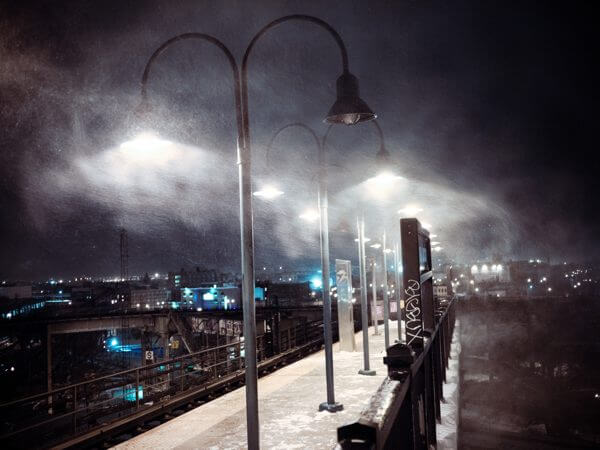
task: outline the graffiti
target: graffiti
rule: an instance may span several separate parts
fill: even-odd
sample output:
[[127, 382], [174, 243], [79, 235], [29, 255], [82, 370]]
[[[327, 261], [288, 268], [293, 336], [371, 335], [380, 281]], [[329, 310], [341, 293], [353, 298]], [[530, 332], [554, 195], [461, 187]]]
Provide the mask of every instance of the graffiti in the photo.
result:
[[406, 336], [408, 345], [410, 345], [413, 341], [422, 339], [422, 325], [421, 318], [420, 295], [421, 290], [420, 288], [420, 284], [417, 280], [409, 279], [405, 291], [406, 298], [405, 299]]

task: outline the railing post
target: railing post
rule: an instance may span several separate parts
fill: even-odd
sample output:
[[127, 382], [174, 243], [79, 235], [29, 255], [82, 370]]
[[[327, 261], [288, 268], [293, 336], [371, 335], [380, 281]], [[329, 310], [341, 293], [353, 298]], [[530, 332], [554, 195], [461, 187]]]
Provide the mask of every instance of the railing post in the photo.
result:
[[77, 427], [77, 417], [76, 419], [77, 411], [77, 386], [74, 386], [73, 389], [73, 433], [76, 433]]
[[[409, 402], [406, 418], [408, 422], [407, 426], [401, 430], [403, 436], [399, 437], [397, 440], [406, 444], [406, 448], [411, 448], [415, 449], [420, 448], [419, 443], [419, 431], [420, 427], [419, 420], [419, 407], [418, 402], [419, 396], [415, 385], [415, 381], [412, 376], [411, 367], [416, 357], [414, 350], [405, 344], [401, 343], [396, 343], [387, 348], [387, 355], [383, 359], [388, 369], [388, 378], [402, 382], [410, 382], [410, 384], [405, 401]], [[419, 376], [417, 373], [417, 380]]]
[[181, 380], [180, 385], [180, 392], [183, 392], [184, 388], [184, 368], [183, 359], [181, 359], [180, 362], [180, 376]]
[[217, 351], [216, 348], [213, 352], [213, 357], [214, 371], [214, 375], [213, 375], [216, 380], [217, 376]]
[[137, 411], [139, 408], [139, 368], [136, 368], [136, 374], [135, 389], [136, 409]]

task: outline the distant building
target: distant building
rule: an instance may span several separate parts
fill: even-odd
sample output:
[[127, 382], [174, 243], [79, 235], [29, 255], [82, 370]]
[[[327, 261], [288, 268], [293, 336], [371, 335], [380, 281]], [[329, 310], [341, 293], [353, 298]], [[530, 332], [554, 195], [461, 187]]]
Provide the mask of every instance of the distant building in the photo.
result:
[[170, 290], [157, 288], [159, 289], [132, 289], [130, 296], [130, 307], [135, 308], [146, 309], [166, 306], [169, 301], [170, 303]]
[[186, 287], [181, 289], [181, 301], [182, 307], [191, 307], [203, 310], [213, 310], [217, 309], [221, 310], [238, 309], [242, 308], [241, 301], [241, 289], [236, 285], [218, 285], [216, 284], [210, 287], [194, 287], [190, 288]]
[[318, 292], [312, 289], [311, 288], [310, 282], [303, 282], [297, 283], [287, 282], [285, 283], [271, 283], [266, 289], [266, 299], [268, 304], [275, 306], [297, 306], [301, 304], [314, 303], [320, 299], [320, 291]]
[[28, 299], [32, 298], [32, 285], [18, 285], [10, 286], [2, 285], [0, 288], [0, 298], [17, 299]]
[[195, 270], [187, 271], [183, 268], [178, 272], [168, 272], [168, 288], [177, 290], [184, 287], [195, 287], [210, 284], [219, 283], [219, 277], [215, 269], [202, 269], [196, 266]]
[[447, 284], [435, 283], [434, 282], [433, 289], [433, 294], [434, 298], [445, 299], [449, 298], [452, 294], [452, 289]]
[[486, 282], [509, 282], [511, 278], [509, 269], [506, 265], [499, 263], [488, 262], [486, 263], [480, 263], [471, 265], [470, 274], [475, 283]]

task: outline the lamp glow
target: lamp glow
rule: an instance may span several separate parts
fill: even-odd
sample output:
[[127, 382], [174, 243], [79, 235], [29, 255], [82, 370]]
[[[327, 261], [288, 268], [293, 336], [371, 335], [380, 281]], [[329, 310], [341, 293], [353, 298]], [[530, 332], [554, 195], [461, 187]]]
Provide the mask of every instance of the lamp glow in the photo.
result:
[[278, 197], [284, 193], [285, 192], [281, 191], [274, 186], [270, 185], [267, 185], [260, 190], [253, 193], [254, 196], [261, 197], [265, 199], [270, 200], [275, 198]]
[[423, 211], [423, 209], [415, 205], [408, 205], [398, 211], [398, 213], [403, 215], [406, 216], [414, 216], [419, 213]]
[[163, 164], [173, 159], [176, 159], [180, 154], [174, 146], [172, 142], [161, 139], [150, 133], [143, 133], [131, 140], [123, 143], [119, 146], [121, 153], [125, 160], [137, 163], [144, 163]]
[[320, 216], [319, 212], [313, 209], [308, 209], [298, 217], [309, 222], [314, 222], [320, 218]]

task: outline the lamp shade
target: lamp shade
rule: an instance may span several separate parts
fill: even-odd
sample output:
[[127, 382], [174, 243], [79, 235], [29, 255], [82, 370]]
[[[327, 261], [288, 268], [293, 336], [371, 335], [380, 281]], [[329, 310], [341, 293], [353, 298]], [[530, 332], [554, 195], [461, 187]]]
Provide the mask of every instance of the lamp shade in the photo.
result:
[[349, 125], [353, 125], [357, 123], [375, 119], [377, 116], [360, 97], [358, 79], [353, 75], [348, 72], [341, 75], [337, 81], [337, 97], [336, 101], [329, 111], [325, 120], [327, 123], [335, 123]]

